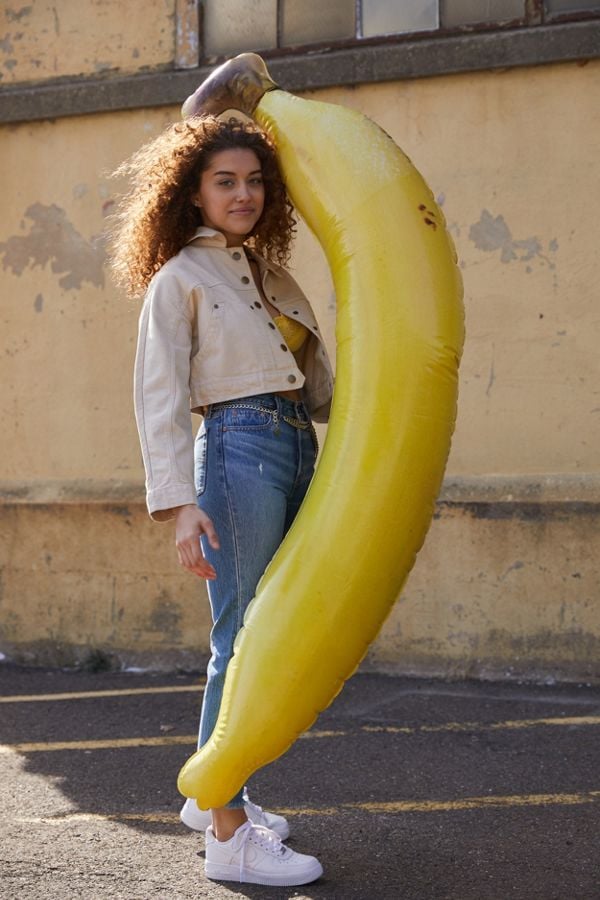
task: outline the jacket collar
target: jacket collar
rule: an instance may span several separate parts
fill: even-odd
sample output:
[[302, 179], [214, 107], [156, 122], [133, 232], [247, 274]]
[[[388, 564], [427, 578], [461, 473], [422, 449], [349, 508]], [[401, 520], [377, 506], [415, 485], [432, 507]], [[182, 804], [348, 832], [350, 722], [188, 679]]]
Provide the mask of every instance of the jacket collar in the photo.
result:
[[200, 226], [186, 243], [190, 243], [198, 241], [202, 243], [203, 246], [213, 246], [226, 248], [226, 238], [222, 233], [214, 229], [204, 226]]
[[[206, 226], [200, 226], [186, 243], [187, 244], [198, 242], [201, 246], [208, 247], [215, 247], [228, 250], [225, 236], [219, 231]], [[279, 266], [265, 259], [249, 247], [244, 247], [245, 251], [257, 262], [261, 271], [266, 268], [274, 274], [280, 276], [282, 274]]]

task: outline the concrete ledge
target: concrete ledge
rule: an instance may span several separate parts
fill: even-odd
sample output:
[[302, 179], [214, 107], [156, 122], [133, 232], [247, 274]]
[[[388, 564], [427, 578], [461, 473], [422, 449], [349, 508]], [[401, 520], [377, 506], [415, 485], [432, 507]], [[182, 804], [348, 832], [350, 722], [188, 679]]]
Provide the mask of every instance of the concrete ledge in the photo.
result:
[[[328, 87], [417, 78], [482, 70], [600, 58], [600, 20], [588, 20], [580, 22], [410, 39], [270, 58], [268, 63], [274, 78], [286, 90], [296, 92]], [[163, 71], [125, 77], [112, 76], [21, 85], [3, 89], [0, 95], [0, 123], [21, 122], [118, 110], [181, 104], [214, 67], [214, 65], [180, 71]]]
[[[514, 505], [538, 503], [571, 503], [580, 509], [600, 503], [600, 473], [552, 473], [548, 474], [508, 475], [490, 474], [471, 476], [450, 476], [444, 480], [438, 503], [444, 506], [478, 504], [493, 504]], [[0, 506], [18, 504], [42, 505], [55, 504], [108, 504], [121, 503], [135, 506], [144, 505], [144, 486], [140, 481], [83, 479], [76, 480], [0, 481]]]
[[87, 504], [99, 503], [106, 504], [121, 503], [137, 505], [143, 505], [145, 501], [144, 484], [138, 481], [85, 479], [76, 479], [72, 480], [56, 480], [0, 481], [0, 506], [18, 504], [41, 505]]
[[[597, 598], [600, 575], [600, 479], [599, 475], [483, 476], [446, 480], [433, 524], [404, 590], [362, 666], [368, 670], [428, 676], [600, 682], [600, 609]], [[146, 513], [140, 484], [114, 483], [109, 495], [109, 486], [90, 482], [3, 485], [0, 506], [0, 651], [13, 660], [30, 664], [191, 669], [200, 667], [208, 654], [210, 619], [204, 583], [182, 571], [177, 563], [171, 528], [155, 526]]]
[[0, 505], [0, 560], [1, 584], [0, 651], [16, 662], [38, 665], [78, 665], [103, 660], [113, 668], [136, 666], [157, 669], [198, 668], [208, 655], [210, 619], [205, 582], [184, 572], [178, 565], [172, 531], [151, 521], [141, 503], [134, 506], [116, 502], [20, 503]]

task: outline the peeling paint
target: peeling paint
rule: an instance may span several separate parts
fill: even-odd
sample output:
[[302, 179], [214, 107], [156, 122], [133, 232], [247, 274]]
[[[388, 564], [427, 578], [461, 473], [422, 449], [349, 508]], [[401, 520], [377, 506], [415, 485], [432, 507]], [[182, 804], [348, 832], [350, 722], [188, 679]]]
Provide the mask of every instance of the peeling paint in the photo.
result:
[[[527, 262], [537, 258], [551, 269], [555, 269], [555, 264], [543, 251], [543, 244], [537, 236], [533, 236], [515, 241], [503, 216], [499, 215], [495, 217], [485, 208], [481, 214], [479, 221], [470, 226], [469, 237], [478, 249], [487, 252], [501, 251], [500, 260], [504, 263], [509, 263], [515, 260], [522, 262]], [[548, 244], [548, 253], [554, 253], [558, 248], [558, 242], [555, 237]], [[527, 267], [527, 271], [531, 271], [531, 267]]]
[[19, 10], [7, 9], [5, 11], [6, 18], [11, 22], [19, 21], [30, 14], [33, 9], [33, 5], [29, 5], [20, 8]]
[[97, 237], [87, 241], [74, 227], [68, 219], [64, 210], [54, 204], [47, 206], [36, 202], [25, 211], [25, 218], [32, 222], [28, 234], [11, 236], [6, 242], [0, 243], [0, 253], [3, 257], [3, 268], [11, 270], [15, 275], [21, 275], [26, 268], [44, 267], [49, 262], [53, 273], [60, 274], [65, 273], [58, 283], [66, 290], [79, 289], [85, 280], [98, 287], [104, 287], [103, 263], [106, 258], [103, 237]]

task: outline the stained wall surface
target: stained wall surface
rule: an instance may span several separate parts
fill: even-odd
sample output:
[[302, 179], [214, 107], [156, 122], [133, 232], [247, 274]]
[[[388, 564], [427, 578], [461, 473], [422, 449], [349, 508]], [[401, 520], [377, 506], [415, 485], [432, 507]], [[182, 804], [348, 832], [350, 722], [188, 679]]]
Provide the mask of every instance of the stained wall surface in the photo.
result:
[[[594, 197], [598, 192], [600, 62], [572, 63], [323, 90], [306, 95], [351, 106], [371, 116], [392, 135], [426, 177], [444, 211], [457, 246], [465, 284], [467, 340], [461, 374], [460, 408], [444, 496], [432, 533], [406, 589], [369, 658], [369, 665], [403, 670], [501, 672], [518, 657], [521, 667], [577, 675], [577, 659], [592, 678], [600, 635], [600, 615], [594, 603], [600, 581], [599, 554], [587, 553], [597, 532], [600, 420], [598, 288]], [[2, 453], [0, 460], [5, 538], [3, 606], [9, 621], [0, 651], [35, 660], [38, 647], [60, 647], [65, 660], [96, 646], [125, 659], [207, 652], [206, 600], [197, 581], [177, 571], [171, 527], [146, 524], [142, 504], [142, 470], [131, 404], [131, 374], [139, 306], [117, 295], [106, 266], [105, 230], [123, 183], [108, 176], [120, 161], [178, 117], [178, 109], [165, 107], [3, 126], [0, 135], [0, 171], [13, 173], [4, 182], [0, 242], [4, 351], [0, 359]], [[321, 250], [302, 228], [294, 257], [294, 273], [311, 298], [334, 354], [335, 299]], [[45, 516], [50, 549], [33, 542], [31, 554], [16, 551], [15, 540], [27, 544], [37, 516]], [[144, 572], [144, 541], [161, 542], [160, 571]], [[46, 554], [55, 561], [52, 602], [44, 604]], [[113, 557], [129, 579], [110, 578]], [[497, 512], [486, 517], [471, 511], [489, 502]], [[166, 603], [173, 615], [151, 619]], [[119, 628], [111, 617], [110, 609], [122, 610]], [[162, 620], [167, 640], [149, 622]], [[95, 610], [86, 626], [84, 610]], [[100, 563], [94, 547], [103, 546]]]
[[175, 50], [175, 31], [173, 25], [176, 0], [130, 0], [126, 3], [115, 0], [62, 0], [58, 2], [43, 0], [28, 3], [6, 0], [0, 8], [0, 85], [77, 76], [116, 73], [123, 74], [164, 67], [173, 61]]

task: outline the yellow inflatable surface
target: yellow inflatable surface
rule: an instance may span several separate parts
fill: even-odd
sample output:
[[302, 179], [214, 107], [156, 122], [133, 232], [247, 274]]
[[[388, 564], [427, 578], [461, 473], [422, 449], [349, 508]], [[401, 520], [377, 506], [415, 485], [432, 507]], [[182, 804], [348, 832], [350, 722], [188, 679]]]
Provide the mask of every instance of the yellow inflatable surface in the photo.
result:
[[274, 86], [259, 56], [244, 54], [217, 70], [184, 105], [184, 115], [216, 113], [232, 107], [248, 113], [273, 136], [291, 199], [324, 248], [332, 272], [337, 296], [337, 376], [331, 418], [321, 460], [300, 513], [260, 582], [236, 642], [234, 656], [229, 665], [218, 722], [209, 742], [186, 762], [179, 775], [178, 788], [203, 808], [223, 806], [257, 769], [281, 755], [333, 699], [364, 656], [398, 596], [426, 535], [442, 480], [455, 421], [458, 365], [463, 343], [462, 286], [454, 249], [442, 214], [421, 175], [386, 133], [364, 116], [347, 108], [294, 97]]

